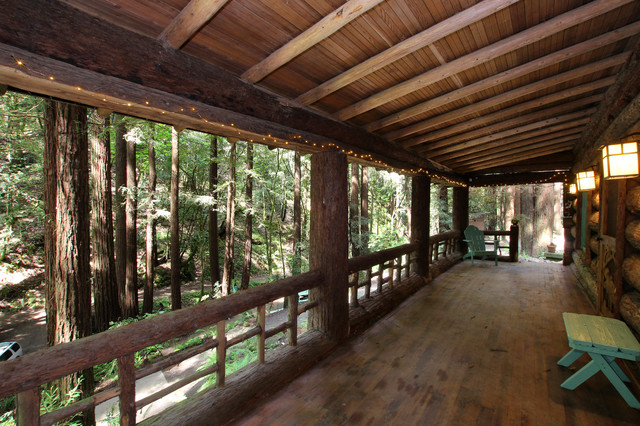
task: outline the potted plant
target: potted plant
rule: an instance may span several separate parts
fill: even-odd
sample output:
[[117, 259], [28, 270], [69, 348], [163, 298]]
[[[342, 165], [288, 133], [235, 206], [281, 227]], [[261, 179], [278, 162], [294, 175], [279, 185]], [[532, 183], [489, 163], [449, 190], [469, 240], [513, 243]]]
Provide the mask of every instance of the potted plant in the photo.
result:
[[556, 251], [556, 246], [552, 241], [547, 247], [547, 252], [550, 253], [555, 253]]

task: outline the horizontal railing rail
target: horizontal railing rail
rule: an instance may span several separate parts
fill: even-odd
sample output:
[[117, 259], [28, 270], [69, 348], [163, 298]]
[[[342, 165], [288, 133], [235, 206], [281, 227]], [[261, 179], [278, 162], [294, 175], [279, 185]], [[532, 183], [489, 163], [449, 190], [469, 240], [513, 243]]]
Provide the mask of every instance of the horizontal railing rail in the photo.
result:
[[[519, 226], [512, 226], [510, 230], [495, 230], [491, 231], [487, 230], [483, 231], [483, 234], [488, 237], [493, 237], [492, 243], [497, 246], [500, 254], [502, 249], [507, 249], [509, 253], [508, 255], [499, 255], [498, 260], [514, 262], [518, 262]], [[507, 237], [508, 241], [505, 243], [501, 237]]]
[[[289, 343], [294, 346], [297, 342], [298, 315], [316, 306], [318, 302], [307, 302], [298, 306], [298, 293], [319, 286], [324, 278], [320, 271], [313, 271], [237, 293], [224, 298], [206, 302], [191, 307], [157, 316], [71, 342], [58, 345], [0, 364], [0, 375], [3, 379], [0, 389], [0, 397], [18, 394], [17, 405], [18, 417], [24, 419], [38, 419], [39, 424], [51, 424], [93, 407], [116, 396], [120, 396], [121, 416], [127, 416], [135, 422], [135, 411], [187, 384], [210, 374], [217, 373], [216, 385], [224, 386], [226, 351], [229, 347], [257, 336], [259, 362], [264, 363], [265, 339], [289, 329]], [[40, 386], [68, 375], [114, 360], [118, 360], [118, 382], [105, 387], [100, 392], [66, 407], [45, 414], [39, 418]], [[217, 363], [140, 400], [135, 401], [135, 380], [149, 375], [203, 352], [215, 348], [217, 352]], [[133, 355], [139, 350], [190, 334], [215, 323], [217, 330], [216, 338], [205, 339], [201, 345], [161, 358], [158, 362], [135, 369]], [[241, 334], [227, 339], [225, 328], [227, 319], [253, 309], [257, 309], [257, 325]], [[266, 328], [265, 304], [282, 297], [289, 297], [288, 320], [269, 329]]]
[[451, 255], [456, 251], [460, 250], [459, 244], [461, 237], [461, 233], [458, 231], [447, 231], [449, 232], [440, 233], [429, 237], [429, 263], [432, 264], [444, 257]]

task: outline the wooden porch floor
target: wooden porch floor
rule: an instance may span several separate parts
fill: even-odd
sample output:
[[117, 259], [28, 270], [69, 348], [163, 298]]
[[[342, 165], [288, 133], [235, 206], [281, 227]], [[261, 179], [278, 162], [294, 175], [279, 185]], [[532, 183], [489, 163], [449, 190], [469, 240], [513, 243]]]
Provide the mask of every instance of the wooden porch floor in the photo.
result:
[[[591, 306], [578, 288], [571, 270], [558, 264], [525, 262], [516, 264], [479, 262], [473, 267], [466, 261], [442, 275], [364, 333], [348, 342], [313, 369], [300, 377], [237, 423], [243, 425], [330, 425], [347, 424], [351, 425], [416, 424], [424, 425], [511, 424], [562, 425], [640, 425], [640, 412], [629, 407], [600, 372], [574, 391], [563, 390], [559, 385], [574, 372], [555, 364], [569, 349], [561, 315], [563, 311], [593, 313]], [[586, 355], [575, 364], [580, 366], [586, 363]]]

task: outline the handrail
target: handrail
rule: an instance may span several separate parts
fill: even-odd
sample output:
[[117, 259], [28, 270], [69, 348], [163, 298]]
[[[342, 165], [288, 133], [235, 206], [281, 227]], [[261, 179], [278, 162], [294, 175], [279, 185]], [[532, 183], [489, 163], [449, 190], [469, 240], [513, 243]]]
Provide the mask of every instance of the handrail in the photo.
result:
[[123, 356], [131, 354], [146, 347], [178, 337], [244, 312], [275, 299], [315, 287], [322, 283], [323, 275], [319, 270], [306, 273], [233, 294], [224, 298], [205, 302], [186, 309], [171, 312], [71, 342], [58, 345], [9, 361], [3, 362], [0, 366], [0, 375], [3, 379], [0, 389], [0, 397], [22, 392], [65, 376]]
[[419, 247], [418, 243], [410, 243], [399, 246], [351, 258], [348, 261], [348, 273], [354, 273], [379, 264], [384, 261], [398, 257], [415, 251]]

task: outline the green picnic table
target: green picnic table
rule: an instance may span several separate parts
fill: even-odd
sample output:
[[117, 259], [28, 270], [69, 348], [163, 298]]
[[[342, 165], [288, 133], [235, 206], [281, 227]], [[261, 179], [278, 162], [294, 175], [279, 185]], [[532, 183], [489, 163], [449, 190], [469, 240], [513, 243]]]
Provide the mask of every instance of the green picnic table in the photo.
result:
[[563, 313], [563, 317], [567, 334], [569, 345], [572, 349], [558, 361], [559, 365], [568, 367], [582, 355], [586, 352], [591, 357], [591, 361], [562, 383], [561, 387], [566, 389], [573, 390], [600, 370], [605, 375], [628, 404], [633, 408], [640, 409], [640, 403], [624, 383], [630, 381], [614, 360], [618, 358], [636, 361], [640, 360], [640, 344], [625, 323], [615, 319], [591, 315], [568, 313]]

